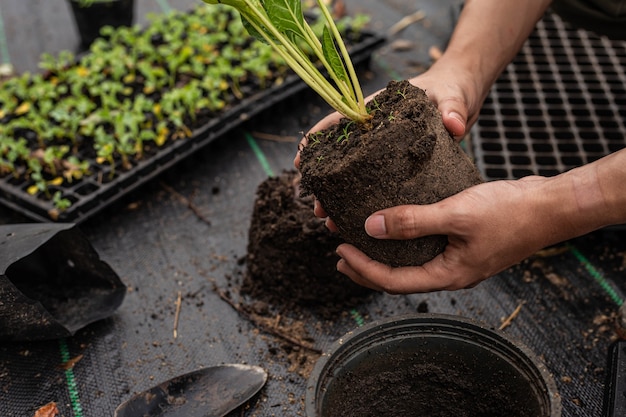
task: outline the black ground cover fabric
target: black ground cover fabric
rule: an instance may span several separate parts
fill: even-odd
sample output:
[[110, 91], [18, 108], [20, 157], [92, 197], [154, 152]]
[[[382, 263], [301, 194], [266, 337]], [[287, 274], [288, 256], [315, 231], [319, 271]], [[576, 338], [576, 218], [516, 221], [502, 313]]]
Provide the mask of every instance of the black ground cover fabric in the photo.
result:
[[[202, 367], [227, 363], [246, 363], [263, 366], [271, 376], [266, 386], [243, 416], [302, 416], [306, 381], [283, 353], [286, 342], [259, 329], [220, 297], [218, 290], [230, 293], [238, 301], [237, 290], [244, 270], [248, 227], [256, 188], [268, 176], [291, 168], [297, 142], [256, 141], [268, 165], [264, 167], [244, 133], [239, 131], [224, 137], [80, 227], [100, 255], [118, 274], [129, 289], [123, 304], [111, 318], [91, 325], [67, 339], [32, 343], [0, 343], [0, 415], [8, 417], [32, 417], [37, 409], [52, 400], [57, 403], [62, 416], [111, 417], [117, 404], [164, 380]], [[305, 309], [302, 318], [317, 350], [324, 350], [335, 340], [361, 323], [411, 312], [448, 313], [476, 319], [496, 328], [521, 305], [520, 312], [503, 331], [520, 341], [541, 357], [556, 380], [562, 399], [564, 416], [599, 416], [601, 412], [607, 349], [616, 336], [614, 321], [618, 304], [605, 288], [613, 289], [619, 296], [626, 291], [626, 231], [613, 229], [601, 231], [549, 249], [469, 290], [406, 296], [378, 295], [353, 310], [343, 311], [331, 320], [323, 320]], [[329, 109], [311, 97], [305, 96], [273, 111], [270, 117], [255, 120], [246, 127], [250, 132], [265, 132], [297, 138]], [[399, 63], [403, 59], [385, 61], [385, 49], [373, 63], [373, 72], [364, 76], [368, 94], [382, 87], [389, 79], [384, 62]], [[357, 7], [381, 12], [376, 17], [394, 20], [414, 6], [361, 1]], [[0, 223], [24, 221], [19, 215], [0, 208]], [[176, 339], [173, 335], [177, 298], [182, 299]]]
[[[260, 365], [267, 369], [271, 378], [247, 416], [289, 416], [301, 414], [306, 380], [290, 369], [290, 362], [274, 354], [285, 342], [261, 331], [240, 315], [213, 290], [213, 285], [236, 296], [237, 283], [241, 282], [249, 219], [256, 185], [266, 176], [243, 137], [234, 135], [201, 153], [189, 164], [165, 176], [129, 200], [110, 209], [106, 214], [82, 227], [94, 246], [130, 288], [124, 303], [113, 317], [88, 327], [66, 341], [0, 344], [0, 413], [7, 416], [28, 416], [48, 401], [58, 402], [62, 415], [111, 416], [116, 405], [136, 393], [166, 379], [205, 366], [236, 362]], [[330, 321], [321, 321], [312, 314], [306, 320], [316, 348], [322, 350], [347, 331], [358, 325], [354, 317], [361, 317], [366, 321], [412, 312], [450, 313], [475, 318], [495, 328], [523, 302], [520, 313], [504, 331], [523, 342], [542, 358], [558, 383], [566, 416], [600, 415], [607, 349], [615, 334], [613, 319], [618, 307], [571, 249], [580, 252], [599, 275], [615, 283], [623, 292], [626, 251], [624, 231], [607, 230], [561, 245], [495, 277], [473, 289], [456, 292], [406, 296], [378, 295], [352, 312], [347, 311]], [[287, 166], [295, 145], [291, 143], [263, 142], [259, 144], [272, 166]], [[62, 366], [64, 346], [70, 360], [82, 355], [73, 368], [74, 388]], [[177, 339], [173, 337], [175, 306], [179, 290], [182, 300]], [[185, 195], [211, 224], [205, 223], [180, 200]], [[82, 415], [72, 408], [72, 395], [78, 395]]]

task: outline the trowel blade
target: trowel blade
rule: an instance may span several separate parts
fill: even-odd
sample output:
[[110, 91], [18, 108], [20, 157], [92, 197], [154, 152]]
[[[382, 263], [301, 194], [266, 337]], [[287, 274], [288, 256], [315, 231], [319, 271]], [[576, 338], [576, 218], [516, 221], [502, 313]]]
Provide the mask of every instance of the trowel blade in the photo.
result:
[[115, 417], [223, 417], [253, 397], [264, 385], [267, 379], [267, 374], [261, 367], [238, 364], [229, 364], [205, 368], [171, 379], [136, 395], [120, 405], [115, 412]]

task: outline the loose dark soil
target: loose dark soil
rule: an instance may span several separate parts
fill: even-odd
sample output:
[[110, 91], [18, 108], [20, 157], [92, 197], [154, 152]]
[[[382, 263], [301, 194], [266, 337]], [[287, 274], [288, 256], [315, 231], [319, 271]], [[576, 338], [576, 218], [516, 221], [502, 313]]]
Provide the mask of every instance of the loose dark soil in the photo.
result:
[[472, 162], [445, 129], [439, 112], [423, 91], [407, 82], [392, 82], [369, 104], [373, 118], [368, 126], [360, 125], [344, 119], [338, 124], [310, 136], [308, 145], [301, 150], [302, 189], [306, 195], [313, 193], [336, 224], [343, 239], [359, 248], [375, 260], [394, 266], [421, 265], [443, 251], [447, 242], [446, 236], [430, 236], [406, 241], [380, 240], [369, 237], [364, 231], [364, 222], [369, 215], [380, 209], [407, 204], [430, 204], [446, 198], [482, 181], [478, 171]]
[[343, 373], [333, 382], [341, 388], [328, 388], [323, 417], [368, 417], [391, 416], [419, 417], [423, 416], [436, 417], [539, 417], [543, 414], [528, 382], [519, 377], [504, 379], [501, 375], [495, 374], [493, 379], [480, 380], [476, 369], [477, 363], [468, 364], [467, 359], [461, 360], [452, 355], [440, 362], [424, 362], [418, 357], [410, 357], [388, 353], [383, 368], [379, 362], [384, 362], [375, 357], [362, 363], [350, 371]]
[[323, 318], [329, 318], [366, 300], [374, 292], [356, 284], [335, 269], [339, 258], [335, 252], [337, 246], [343, 242], [338, 235], [329, 231], [322, 220], [313, 215], [313, 197], [300, 197], [298, 181], [299, 177], [296, 171], [287, 171], [276, 177], [270, 177], [258, 186], [251, 222], [246, 262], [247, 269], [241, 290], [241, 295], [248, 295], [259, 303], [266, 303], [271, 311], [279, 309], [282, 314], [289, 312], [296, 314], [304, 307], [310, 309]]

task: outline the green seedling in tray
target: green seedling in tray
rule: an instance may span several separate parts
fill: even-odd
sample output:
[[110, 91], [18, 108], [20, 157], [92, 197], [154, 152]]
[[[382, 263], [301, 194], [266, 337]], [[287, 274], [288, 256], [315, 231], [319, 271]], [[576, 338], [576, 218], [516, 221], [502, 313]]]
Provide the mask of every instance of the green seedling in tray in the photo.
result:
[[[293, 71], [331, 106], [340, 113], [356, 122], [363, 123], [371, 118], [366, 109], [363, 93], [351, 60], [339, 31], [327, 7], [321, 0], [316, 0], [325, 23], [322, 34], [319, 38], [307, 22], [303, 13], [301, 0], [202, 0], [209, 4], [223, 4], [233, 7], [240, 13], [245, 27], [251, 35], [268, 43], [286, 62]], [[327, 79], [313, 62], [304, 48], [309, 48], [328, 73], [331, 79]]]

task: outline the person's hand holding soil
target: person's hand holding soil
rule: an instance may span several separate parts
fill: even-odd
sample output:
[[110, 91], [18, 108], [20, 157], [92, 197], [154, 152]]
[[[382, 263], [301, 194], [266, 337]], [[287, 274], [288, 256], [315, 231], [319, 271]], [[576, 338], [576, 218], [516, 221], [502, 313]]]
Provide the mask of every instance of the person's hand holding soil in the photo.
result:
[[372, 260], [353, 246], [345, 244], [340, 246], [337, 252], [342, 258], [338, 264], [338, 270], [366, 287], [391, 293], [410, 293], [467, 288], [474, 286], [489, 277], [521, 261], [546, 246], [579, 236], [602, 227], [626, 222], [626, 196], [622, 191], [626, 176], [626, 150], [622, 150], [595, 162], [551, 178], [534, 176], [512, 181], [495, 181], [474, 186], [444, 200], [430, 205], [415, 205], [394, 207], [376, 212], [366, 220], [365, 227], [370, 236], [383, 239], [406, 239], [435, 234], [448, 235], [448, 244], [443, 252], [426, 264], [416, 267], [392, 268]]

